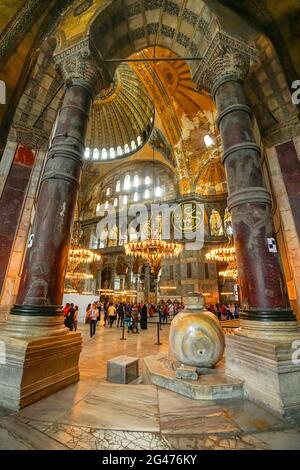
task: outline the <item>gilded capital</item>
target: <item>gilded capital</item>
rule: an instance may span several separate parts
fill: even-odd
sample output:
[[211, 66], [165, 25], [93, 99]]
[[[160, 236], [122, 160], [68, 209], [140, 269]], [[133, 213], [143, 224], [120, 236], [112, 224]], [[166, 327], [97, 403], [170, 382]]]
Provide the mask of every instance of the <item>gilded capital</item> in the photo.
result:
[[194, 72], [193, 77], [198, 89], [204, 89], [214, 95], [217, 84], [225, 77], [230, 76], [243, 81], [247, 76], [250, 68], [251, 60], [255, 59], [258, 53], [255, 48], [244, 42], [223, 32], [218, 32], [214, 37], [204, 56], [199, 65], [198, 69]]
[[102, 66], [96, 50], [91, 43], [89, 38], [85, 38], [85, 39], [58, 53], [54, 58], [58, 67], [60, 68], [66, 87], [73, 83], [79, 83], [88, 88], [94, 98], [103, 89], [108, 87], [111, 81], [105, 68]]

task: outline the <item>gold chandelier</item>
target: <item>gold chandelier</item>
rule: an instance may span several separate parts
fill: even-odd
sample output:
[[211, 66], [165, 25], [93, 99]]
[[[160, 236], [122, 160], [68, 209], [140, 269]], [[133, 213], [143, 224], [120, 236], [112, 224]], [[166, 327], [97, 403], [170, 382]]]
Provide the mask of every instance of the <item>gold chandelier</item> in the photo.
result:
[[89, 279], [93, 279], [95, 277], [91, 274], [89, 274], [82, 272], [69, 272], [66, 274], [66, 278], [69, 279], [73, 280], [78, 281]]
[[101, 257], [101, 256], [87, 249], [81, 248], [76, 248], [71, 248], [69, 252], [69, 268], [71, 272], [75, 271], [76, 268], [81, 264], [91, 264], [89, 263], [100, 261]]
[[223, 270], [218, 273], [219, 277], [222, 277], [228, 279], [234, 279], [236, 280], [238, 276], [237, 272], [237, 268], [231, 267], [228, 266], [227, 269]]
[[236, 258], [235, 257], [235, 248], [232, 244], [232, 246], [228, 246], [216, 248], [211, 250], [205, 255], [207, 260], [214, 261], [221, 263], [227, 263], [234, 262]]
[[146, 260], [153, 269], [158, 266], [163, 258], [173, 257], [178, 256], [181, 252], [183, 248], [182, 244], [173, 242], [169, 242], [159, 239], [147, 239], [147, 240], [135, 242], [129, 242], [124, 245], [126, 255], [132, 256], [137, 258], [140, 257]]
[[82, 236], [83, 232], [80, 226], [80, 222], [76, 221], [74, 225], [72, 236], [72, 240], [71, 247], [69, 251], [68, 266], [68, 270], [71, 274], [75, 272], [79, 265], [84, 264], [86, 265], [95, 262], [100, 261], [101, 256], [88, 249], [82, 248]]

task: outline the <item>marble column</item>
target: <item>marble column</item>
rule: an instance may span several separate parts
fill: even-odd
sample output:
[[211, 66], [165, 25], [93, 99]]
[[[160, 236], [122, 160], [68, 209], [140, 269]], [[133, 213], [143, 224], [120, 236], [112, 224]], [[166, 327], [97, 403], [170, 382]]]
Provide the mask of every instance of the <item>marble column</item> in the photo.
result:
[[293, 343], [300, 338], [299, 326], [289, 304], [277, 250], [269, 250], [269, 242], [275, 238], [273, 228], [271, 196], [264, 183], [261, 165], [260, 148], [255, 141], [252, 128], [251, 109], [247, 102], [243, 88], [243, 82], [248, 74], [251, 62], [257, 52], [250, 46], [234, 38], [218, 33], [213, 40], [195, 76], [198, 86], [209, 90], [216, 103], [218, 114], [218, 121], [223, 147], [223, 162], [226, 172], [229, 196], [228, 207], [231, 213], [242, 304], [241, 316], [241, 327], [236, 335], [227, 339], [226, 368], [229, 374], [237, 376], [246, 381], [246, 391], [251, 397], [283, 415], [300, 411], [300, 380], [300, 366], [293, 362]]
[[149, 302], [150, 298], [151, 279], [151, 271], [150, 266], [151, 265], [147, 264], [145, 266], [145, 302]]
[[130, 259], [127, 260], [127, 265], [126, 282], [126, 289], [131, 290], [132, 288], [132, 283], [133, 265], [133, 261]]
[[62, 302], [65, 276], [75, 208], [83, 163], [84, 143], [90, 108], [93, 98], [103, 83], [103, 73], [96, 60], [87, 39], [56, 56], [56, 60], [60, 67], [65, 81], [65, 93], [54, 137], [46, 158], [46, 163], [37, 201], [36, 214], [32, 232], [32, 245], [28, 249], [21, 279], [17, 302], [11, 310], [8, 321], [0, 333], [0, 339], [6, 343], [6, 362], [0, 369], [0, 405], [13, 409], [18, 409], [79, 379], [78, 361], [81, 348], [81, 333], [71, 333], [64, 327], [63, 320]]

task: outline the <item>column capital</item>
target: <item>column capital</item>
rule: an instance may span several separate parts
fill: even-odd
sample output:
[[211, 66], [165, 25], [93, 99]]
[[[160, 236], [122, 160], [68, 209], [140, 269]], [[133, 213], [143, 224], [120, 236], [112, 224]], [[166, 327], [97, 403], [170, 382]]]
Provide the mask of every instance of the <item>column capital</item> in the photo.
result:
[[224, 32], [219, 31], [214, 37], [196, 71], [194, 72], [193, 77], [198, 89], [205, 89], [214, 96], [219, 86], [229, 79], [234, 79], [242, 81], [247, 77], [250, 67], [251, 61], [257, 57], [258, 51], [254, 47], [240, 39], [231, 36]]
[[112, 81], [105, 67], [101, 65], [101, 59], [95, 47], [92, 43], [89, 36], [66, 49], [56, 54], [54, 58], [56, 65], [61, 71], [65, 83], [67, 87], [76, 84], [87, 87], [93, 98], [99, 93], [101, 89], [108, 87]]

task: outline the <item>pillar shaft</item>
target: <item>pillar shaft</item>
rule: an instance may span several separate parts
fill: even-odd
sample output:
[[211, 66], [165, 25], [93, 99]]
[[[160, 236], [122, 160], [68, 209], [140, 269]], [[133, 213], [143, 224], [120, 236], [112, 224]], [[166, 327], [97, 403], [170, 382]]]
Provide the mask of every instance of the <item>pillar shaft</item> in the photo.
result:
[[[92, 98], [87, 88], [77, 83], [67, 88], [52, 145], [48, 153], [46, 164], [38, 199], [36, 215], [33, 230], [33, 245], [28, 250], [24, 267], [17, 301], [17, 305], [52, 306], [60, 306], [62, 302], [65, 274], [68, 258], [68, 253], [71, 236], [71, 231], [83, 162], [84, 141]], [[11, 313], [24, 313], [24, 308], [16, 306]], [[53, 314], [53, 308], [39, 309], [39, 312]], [[32, 311], [27, 306], [25, 310]]]
[[289, 307], [289, 303], [285, 292], [283, 276], [281, 270], [278, 253], [270, 251], [268, 245], [268, 239], [275, 237], [273, 230], [272, 215], [272, 203], [271, 196], [265, 186], [262, 173], [260, 149], [255, 141], [252, 129], [251, 110], [247, 105], [242, 83], [233, 77], [225, 78], [215, 91], [215, 99], [219, 116], [219, 126], [224, 150], [223, 161], [227, 177], [229, 195], [228, 206], [231, 213], [234, 235], [238, 272], [241, 290], [243, 311], [242, 318], [246, 319], [275, 321], [284, 320], [293, 320], [294, 316]]

